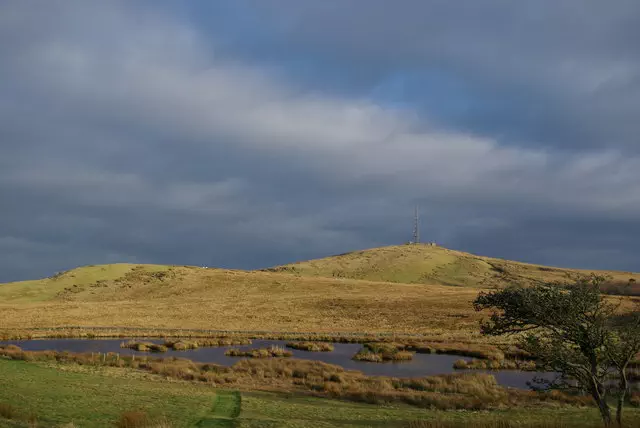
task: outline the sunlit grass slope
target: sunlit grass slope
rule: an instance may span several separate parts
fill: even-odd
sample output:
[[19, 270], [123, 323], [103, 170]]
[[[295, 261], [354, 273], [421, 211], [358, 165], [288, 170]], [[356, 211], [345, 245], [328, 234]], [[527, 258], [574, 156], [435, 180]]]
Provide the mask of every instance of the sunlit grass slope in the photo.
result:
[[[516, 284], [529, 285], [538, 281], [557, 281], [566, 280], [568, 274], [587, 273], [591, 271], [578, 270], [543, 266], [480, 256], [436, 246], [419, 244], [383, 247], [359, 251], [321, 259], [300, 262], [268, 269], [268, 271], [289, 273], [305, 277], [322, 277], [347, 278], [400, 283], [409, 283], [436, 284], [458, 286], [481, 287], [503, 286], [507, 284]], [[625, 285], [632, 279], [640, 283], [640, 274], [628, 272], [598, 271], [598, 273], [612, 277], [611, 282], [617, 285]], [[640, 291], [637, 285], [632, 285], [632, 289]]]
[[124, 277], [135, 268], [147, 272], [159, 272], [166, 271], [170, 266], [123, 264], [117, 264], [86, 266], [60, 273], [48, 278], [0, 284], [0, 302], [26, 302], [47, 301], [55, 298], [69, 289], [80, 289], [104, 282], [114, 281]]
[[[477, 331], [478, 316], [471, 308], [471, 302], [478, 290], [434, 285], [388, 283], [334, 278], [300, 277], [283, 273], [255, 272], [176, 266], [129, 265], [124, 269], [120, 267], [121, 277], [114, 274], [110, 266], [73, 270], [60, 277], [29, 282], [0, 285], [0, 296], [10, 296], [10, 300], [0, 298], [0, 330], [37, 327], [90, 326], [120, 326], [124, 327], [323, 332], [415, 332], [454, 335]], [[69, 278], [88, 277], [84, 269], [90, 269], [94, 275], [91, 281], [73, 282]], [[41, 294], [33, 294], [34, 287], [43, 290]]]
[[[481, 288], [511, 284], [531, 284], [537, 281], [563, 280], [572, 270], [540, 266], [483, 257], [437, 247], [414, 245], [379, 248], [274, 268], [267, 271], [245, 271], [179, 266], [121, 264], [83, 267], [39, 280], [0, 284], [0, 330], [39, 327], [111, 327], [172, 328], [226, 330], [294, 331], [332, 333], [343, 332], [385, 332], [438, 335], [453, 339], [478, 336], [478, 321], [482, 315], [473, 311], [471, 303]], [[619, 284], [627, 284], [630, 278], [640, 278], [637, 274], [605, 271]]]

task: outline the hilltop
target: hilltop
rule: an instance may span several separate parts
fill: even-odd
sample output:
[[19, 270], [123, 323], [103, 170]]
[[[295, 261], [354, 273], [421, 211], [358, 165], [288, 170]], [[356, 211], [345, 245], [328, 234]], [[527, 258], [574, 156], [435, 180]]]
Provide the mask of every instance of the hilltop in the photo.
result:
[[323, 277], [344, 278], [412, 284], [431, 284], [485, 288], [510, 284], [530, 285], [540, 281], [566, 281], [569, 275], [595, 273], [611, 277], [609, 286], [613, 289], [624, 289], [631, 279], [631, 292], [640, 293], [640, 273], [609, 271], [592, 271], [544, 266], [481, 256], [426, 244], [410, 245], [391, 246], [357, 251], [321, 259], [306, 261], [265, 269], [265, 271], [288, 273], [303, 277]]

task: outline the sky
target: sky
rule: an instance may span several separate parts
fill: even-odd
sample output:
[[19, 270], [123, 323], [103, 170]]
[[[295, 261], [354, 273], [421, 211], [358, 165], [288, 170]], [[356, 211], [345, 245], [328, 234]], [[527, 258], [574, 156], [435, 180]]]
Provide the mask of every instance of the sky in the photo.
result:
[[640, 271], [640, 1], [541, 0], [526, 3], [503, 0], [216, 0], [171, 1], [5, 0], [0, 3], [0, 282], [36, 278], [82, 265], [120, 262], [173, 264], [252, 269], [372, 247], [405, 243], [411, 238], [414, 204], [420, 206], [422, 239], [477, 254], [559, 266]]

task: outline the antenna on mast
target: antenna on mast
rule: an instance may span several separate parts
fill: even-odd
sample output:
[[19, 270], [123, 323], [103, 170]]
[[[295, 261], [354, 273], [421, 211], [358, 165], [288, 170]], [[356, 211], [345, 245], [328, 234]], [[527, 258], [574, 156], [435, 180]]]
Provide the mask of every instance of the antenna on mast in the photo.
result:
[[414, 218], [413, 239], [413, 244], [417, 244], [420, 242], [419, 223], [419, 213], [418, 206], [416, 203], [415, 207]]

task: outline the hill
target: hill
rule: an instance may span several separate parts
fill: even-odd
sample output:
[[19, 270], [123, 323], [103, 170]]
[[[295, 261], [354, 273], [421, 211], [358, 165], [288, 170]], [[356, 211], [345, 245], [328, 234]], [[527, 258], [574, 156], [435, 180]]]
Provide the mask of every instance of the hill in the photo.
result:
[[284, 273], [256, 272], [181, 266], [139, 265], [120, 264], [77, 268], [45, 279], [4, 284], [0, 284], [0, 338], [3, 329], [20, 329], [77, 326], [90, 327], [137, 327], [151, 330], [167, 328], [289, 332], [385, 332], [430, 334], [450, 338], [477, 336], [478, 315], [469, 308], [478, 290], [433, 285], [388, 283], [336, 278], [300, 277]]
[[[447, 340], [479, 339], [478, 322], [483, 315], [472, 310], [471, 302], [482, 288], [510, 283], [531, 284], [537, 281], [562, 280], [569, 274], [587, 272], [541, 266], [484, 257], [438, 247], [412, 245], [379, 248], [273, 268], [263, 271], [245, 271], [182, 266], [119, 264], [80, 267], [45, 279], [0, 284], [0, 330], [75, 326], [90, 327], [137, 327], [147, 329], [192, 329], [288, 332], [425, 334]], [[631, 278], [640, 279], [640, 275], [623, 272], [598, 272], [612, 276], [610, 288], [623, 287]]]
[[398, 283], [447, 285], [452, 286], [483, 287], [503, 286], [507, 284], [530, 285], [540, 281], [566, 281], [569, 275], [595, 273], [611, 277], [608, 287], [613, 291], [625, 291], [631, 280], [629, 291], [640, 295], [640, 273], [605, 271], [591, 271], [551, 267], [480, 256], [436, 246], [419, 244], [383, 247], [353, 252], [326, 258], [301, 262], [265, 269], [265, 271], [294, 274], [301, 277], [325, 277], [357, 279]]

